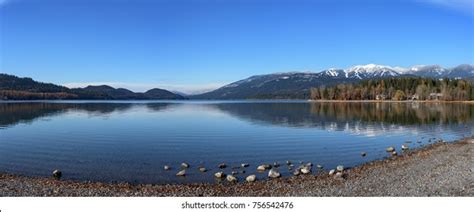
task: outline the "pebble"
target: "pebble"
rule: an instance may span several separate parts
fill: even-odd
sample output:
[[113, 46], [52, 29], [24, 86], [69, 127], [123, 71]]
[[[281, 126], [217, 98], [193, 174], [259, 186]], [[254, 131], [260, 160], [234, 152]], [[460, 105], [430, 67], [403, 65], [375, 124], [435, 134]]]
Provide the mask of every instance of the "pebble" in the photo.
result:
[[165, 169], [166, 171], [171, 169], [171, 167], [167, 165], [165, 165], [164, 167], [164, 171]]
[[54, 170], [52, 173], [53, 178], [57, 179], [58, 181], [62, 176], [62, 172], [59, 170]]
[[231, 175], [229, 175], [226, 177], [227, 181], [228, 181], [232, 183], [234, 183], [238, 181], [238, 180], [235, 176]]
[[333, 175], [335, 172], [335, 170], [333, 169], [329, 171], [329, 175]]
[[179, 171], [176, 175], [177, 176], [185, 176], [186, 175], [186, 171], [184, 170]]
[[344, 175], [340, 172], [338, 172], [335, 174], [335, 178], [342, 178], [343, 176]]
[[218, 168], [223, 169], [227, 167], [228, 166], [224, 163], [222, 163], [218, 165]]
[[203, 172], [207, 172], [207, 169], [205, 167], [201, 167], [200, 166], [199, 171]]
[[182, 163], [181, 166], [183, 168], [189, 168], [190, 166], [190, 165], [186, 163]]
[[386, 148], [387, 153], [388, 152], [392, 152], [395, 151], [395, 148], [393, 147], [390, 147]]
[[344, 170], [344, 166], [340, 165], [336, 167], [336, 170], [339, 172], [343, 172]]
[[244, 167], [249, 167], [249, 164], [247, 163], [243, 163], [242, 162], [241, 167], [246, 168]]
[[246, 181], [249, 182], [255, 182], [256, 180], [256, 175], [250, 175], [246, 177]]
[[222, 172], [216, 172], [214, 175], [215, 177], [220, 179], [225, 177], [225, 174]]
[[281, 175], [279, 172], [273, 169], [271, 169], [268, 174], [268, 177], [271, 178], [279, 178]]

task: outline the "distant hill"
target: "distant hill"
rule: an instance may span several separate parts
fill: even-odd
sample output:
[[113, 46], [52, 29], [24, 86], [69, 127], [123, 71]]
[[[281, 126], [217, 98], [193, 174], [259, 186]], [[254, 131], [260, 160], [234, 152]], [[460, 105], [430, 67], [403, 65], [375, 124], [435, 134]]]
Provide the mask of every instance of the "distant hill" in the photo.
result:
[[103, 100], [150, 100], [173, 99], [187, 99], [184, 97], [162, 89], [155, 88], [143, 93], [136, 93], [123, 88], [115, 88], [106, 85], [96, 86], [88, 86], [84, 88], [78, 88], [70, 89], [66, 87], [48, 83], [37, 82], [30, 78], [21, 78], [16, 76], [5, 74], [0, 74], [0, 99], [9, 100], [24, 100], [47, 99], [80, 99]]
[[343, 83], [355, 83], [363, 80], [404, 77], [412, 76], [413, 77], [423, 77], [437, 79], [445, 78], [466, 79], [470, 77], [474, 77], [474, 66], [465, 64], [452, 68], [446, 68], [436, 65], [425, 65], [408, 68], [392, 67], [372, 64], [366, 65], [359, 65], [351, 67], [347, 69], [338, 69], [334, 68], [315, 73], [316, 72], [299, 72], [281, 73], [253, 76], [246, 79], [234, 82], [212, 91], [199, 95], [187, 96], [192, 99], [287, 99], [309, 99], [310, 91], [310, 87], [331, 86]]

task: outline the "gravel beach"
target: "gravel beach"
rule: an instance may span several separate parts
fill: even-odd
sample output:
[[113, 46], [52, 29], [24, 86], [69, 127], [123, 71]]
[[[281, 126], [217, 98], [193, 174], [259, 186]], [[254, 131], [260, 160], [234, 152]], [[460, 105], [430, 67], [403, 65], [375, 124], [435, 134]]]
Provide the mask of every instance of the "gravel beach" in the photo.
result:
[[275, 179], [270, 180], [266, 179], [251, 183], [244, 182], [233, 184], [226, 183], [218, 184], [158, 185], [109, 184], [105, 183], [65, 181], [60, 181], [49, 178], [43, 178], [16, 176], [7, 174], [0, 174], [0, 196], [470, 196], [474, 196], [473, 153], [474, 139], [470, 138], [452, 143], [436, 143], [421, 149], [412, 151], [380, 161], [376, 161], [345, 170], [341, 178], [324, 173]]

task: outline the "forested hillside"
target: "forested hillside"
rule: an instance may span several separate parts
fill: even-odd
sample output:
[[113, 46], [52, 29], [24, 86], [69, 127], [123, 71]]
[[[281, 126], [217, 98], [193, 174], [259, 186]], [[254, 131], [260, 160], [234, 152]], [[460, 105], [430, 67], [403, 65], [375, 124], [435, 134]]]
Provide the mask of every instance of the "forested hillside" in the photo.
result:
[[311, 99], [316, 100], [408, 100], [426, 100], [465, 101], [474, 99], [474, 85], [466, 80], [458, 80], [446, 78], [441, 80], [429, 78], [403, 77], [405, 78], [390, 78], [371, 80], [366, 80], [353, 84], [341, 84], [334, 86], [327, 87], [323, 86], [316, 88], [311, 88]]

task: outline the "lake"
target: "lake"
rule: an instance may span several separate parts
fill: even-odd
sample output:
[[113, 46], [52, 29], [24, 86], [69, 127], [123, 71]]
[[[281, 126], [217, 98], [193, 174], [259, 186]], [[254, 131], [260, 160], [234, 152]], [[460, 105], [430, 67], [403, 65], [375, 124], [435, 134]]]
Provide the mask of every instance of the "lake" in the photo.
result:
[[[474, 105], [458, 103], [419, 103], [415, 102], [395, 103], [329, 103], [298, 101], [44, 101], [40, 102], [0, 102], [0, 172], [32, 176], [49, 176], [54, 169], [63, 170], [63, 179], [111, 182], [152, 183], [162, 184], [171, 183], [216, 182], [212, 174], [218, 171], [217, 165], [224, 162], [230, 166], [223, 171], [230, 174], [232, 167], [248, 162], [251, 167], [235, 170], [247, 172], [236, 176], [242, 181], [247, 175], [256, 173], [256, 165], [278, 162], [282, 165], [279, 169], [283, 176], [291, 175], [284, 162], [289, 160], [298, 165], [300, 161], [321, 164], [325, 170], [332, 169], [340, 164], [350, 167], [389, 156], [385, 149], [391, 145], [400, 151], [400, 146], [406, 142], [410, 148], [415, 149], [439, 140], [454, 141], [474, 134]], [[186, 177], [175, 177], [182, 161], [191, 164]], [[198, 166], [206, 166], [209, 170], [206, 174], [197, 170]], [[257, 178], [264, 179], [267, 173], [257, 173]], [[165, 171], [163, 165], [170, 165], [173, 170]], [[362, 157], [360, 152], [366, 152], [368, 156]]]

